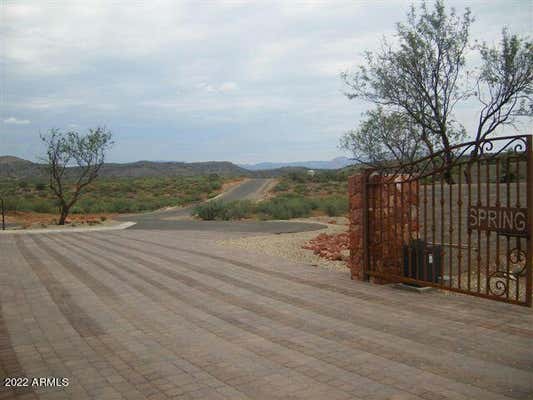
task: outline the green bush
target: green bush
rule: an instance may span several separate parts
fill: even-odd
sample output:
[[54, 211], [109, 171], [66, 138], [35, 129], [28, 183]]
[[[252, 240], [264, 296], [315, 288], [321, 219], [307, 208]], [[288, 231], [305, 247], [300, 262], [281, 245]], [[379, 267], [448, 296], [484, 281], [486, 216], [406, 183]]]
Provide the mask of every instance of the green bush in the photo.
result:
[[335, 196], [324, 198], [319, 201], [318, 208], [329, 216], [340, 216], [346, 214], [348, 211], [349, 206], [347, 197]]
[[304, 195], [308, 193], [308, 190], [306, 185], [304, 184], [298, 184], [296, 185], [295, 186], [294, 191], [299, 194]]
[[121, 199], [114, 199], [108, 203], [108, 208], [109, 212], [118, 213], [127, 213], [140, 211], [134, 200], [123, 198]]
[[272, 199], [257, 203], [249, 201], [236, 201], [227, 203], [220, 201], [212, 201], [196, 206], [192, 214], [204, 220], [236, 220], [245, 218], [249, 218], [255, 215], [264, 220], [276, 219], [285, 220], [293, 218], [303, 218], [311, 216], [312, 211], [317, 209], [323, 212], [329, 216], [339, 216], [348, 213], [348, 201], [346, 197], [342, 196], [332, 196], [324, 198], [315, 198], [305, 197], [293, 194], [286, 194], [288, 195], [279, 196]]
[[35, 186], [35, 190], [39, 191], [43, 191], [46, 190], [47, 186], [45, 183], [36, 183]]
[[222, 183], [219, 181], [212, 181], [214, 182], [210, 182], [206, 191], [210, 191], [209, 192], [220, 190], [222, 187]]
[[193, 210], [193, 215], [197, 216], [204, 220], [210, 220], [221, 219], [225, 212], [225, 207], [223, 202], [219, 201], [209, 201], [209, 202], [195, 206]]
[[29, 207], [28, 211], [34, 211], [40, 213], [55, 213], [58, 211], [58, 207], [51, 201], [35, 201], [33, 205]]
[[18, 199], [9, 199], [5, 205], [7, 210], [14, 211], [30, 211], [42, 213], [53, 213], [57, 212], [57, 207], [54, 200], [47, 199], [36, 199], [34, 198], [30, 199], [20, 198]]
[[310, 180], [310, 176], [304, 171], [294, 171], [288, 173], [287, 176], [291, 181], [298, 183], [302, 183], [306, 182]]
[[[107, 212], [120, 213], [144, 211], [149, 211], [168, 206], [183, 205], [205, 200], [207, 195], [214, 196], [220, 192], [224, 179], [215, 174], [208, 176], [189, 176], [129, 178], [108, 178], [102, 177], [86, 188], [83, 195], [70, 211], [74, 213], [98, 213]], [[57, 213], [56, 200], [44, 181], [31, 179], [23, 180], [4, 178], [0, 178], [0, 188], [3, 198], [10, 202], [10, 210]], [[74, 183], [67, 182], [66, 186]]]
[[275, 192], [281, 192], [289, 190], [289, 184], [285, 181], [281, 181], [275, 185], [272, 190]]
[[254, 212], [255, 208], [254, 203], [248, 200], [244, 200], [240, 201], [235, 201], [224, 204], [224, 212], [221, 219], [228, 220], [235, 220], [239, 219], [250, 218]]
[[310, 216], [312, 210], [315, 208], [313, 200], [308, 198], [290, 195], [280, 196], [267, 201], [262, 202], [257, 205], [257, 211], [263, 219], [285, 219], [306, 217]]

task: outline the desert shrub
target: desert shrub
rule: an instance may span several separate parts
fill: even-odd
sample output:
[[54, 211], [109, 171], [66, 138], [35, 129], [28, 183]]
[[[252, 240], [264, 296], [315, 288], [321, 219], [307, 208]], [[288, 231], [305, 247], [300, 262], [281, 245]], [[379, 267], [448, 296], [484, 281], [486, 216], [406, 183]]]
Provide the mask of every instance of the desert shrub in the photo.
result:
[[255, 210], [254, 203], [248, 200], [243, 200], [241, 201], [235, 201], [227, 203], [224, 203], [224, 211], [221, 218], [225, 220], [231, 220], [242, 219], [251, 217]]
[[219, 181], [213, 181], [215, 182], [210, 182], [209, 186], [207, 191], [216, 191], [221, 189], [222, 187], [222, 183]]
[[6, 208], [9, 210], [26, 211], [42, 213], [53, 213], [57, 212], [57, 207], [54, 201], [50, 199], [39, 199], [35, 198], [31, 199], [21, 198], [16, 199], [12, 199], [6, 203]]
[[54, 201], [35, 201], [31, 211], [34, 211], [38, 213], [56, 213], [58, 209], [58, 208]]
[[348, 201], [347, 197], [335, 196], [332, 196], [321, 199], [319, 202], [318, 208], [329, 216], [340, 216], [346, 214], [348, 211]]
[[316, 171], [314, 175], [311, 179], [314, 182], [325, 182], [338, 181], [339, 179], [339, 175], [337, 171], [333, 170], [323, 170], [321, 171]]
[[289, 184], [285, 181], [282, 180], [274, 186], [272, 190], [275, 192], [281, 192], [289, 190]]
[[196, 193], [197, 194], [186, 194], [182, 196], [181, 201], [182, 199], [181, 203], [185, 204], [186, 203], [193, 203], [202, 200], [202, 198], [200, 194]]
[[222, 219], [225, 212], [225, 206], [223, 202], [219, 201], [209, 201], [209, 202], [198, 205], [193, 209], [193, 215], [197, 216], [204, 220], [209, 220]]
[[301, 194], [303, 195], [308, 193], [308, 190], [306, 185], [300, 183], [295, 186], [294, 191], [299, 194]]
[[292, 218], [293, 215], [287, 204], [279, 203], [269, 203], [267, 204], [263, 204], [259, 209], [259, 214], [262, 219], [279, 219], [283, 220]]
[[109, 210], [109, 202], [105, 201], [92, 197], [84, 197], [86, 198], [81, 198], [71, 211], [72, 213], [77, 214], [93, 213], [106, 212]]
[[294, 194], [287, 194], [257, 203], [246, 200], [229, 202], [213, 201], [197, 205], [193, 210], [193, 215], [205, 220], [235, 220], [249, 218], [256, 216], [264, 220], [276, 219], [285, 220], [293, 218], [300, 218], [309, 217], [313, 210], [319, 210], [330, 216], [338, 216], [347, 213], [348, 209], [348, 201], [346, 197], [342, 196], [331, 196], [323, 198], [316, 198], [306, 197]]
[[43, 191], [46, 190], [47, 186], [45, 183], [36, 183], [35, 186], [35, 190], [39, 191]]
[[120, 213], [137, 212], [138, 208], [134, 201], [135, 200], [123, 198], [117, 198], [119, 199], [114, 199], [108, 202], [108, 207], [109, 212]]
[[302, 183], [306, 182], [310, 180], [310, 176], [304, 171], [294, 171], [288, 173], [287, 176], [291, 181], [298, 183]]
[[257, 205], [257, 211], [263, 219], [285, 219], [305, 217], [310, 216], [311, 212], [314, 208], [313, 200], [303, 197], [286, 195], [288, 196], [280, 196], [267, 201], [262, 202]]

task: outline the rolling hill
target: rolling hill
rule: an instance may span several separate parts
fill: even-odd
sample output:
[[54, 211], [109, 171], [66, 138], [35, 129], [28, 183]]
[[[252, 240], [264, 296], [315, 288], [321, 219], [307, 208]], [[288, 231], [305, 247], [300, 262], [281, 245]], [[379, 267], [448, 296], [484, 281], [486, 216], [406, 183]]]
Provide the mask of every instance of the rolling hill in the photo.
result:
[[[340, 169], [350, 164], [349, 160], [342, 157], [329, 161], [321, 161], [296, 163], [264, 163], [242, 166], [227, 161], [185, 162], [151, 161], [140, 161], [128, 163], [105, 163], [99, 176], [106, 177], [131, 177], [136, 178], [140, 177], [171, 176], [190, 176], [212, 174], [218, 174], [224, 176], [245, 176], [262, 178], [269, 177], [276, 177], [290, 172], [303, 171], [309, 169]], [[0, 156], [0, 178], [29, 179], [45, 179], [47, 176], [46, 165], [7, 155], [9, 156]]]
[[[184, 176], [203, 175], [215, 173], [221, 175], [249, 176], [251, 172], [230, 162], [221, 161], [199, 162], [190, 163], [180, 162], [161, 162], [139, 161], [131, 163], [107, 163], [102, 167], [101, 176], [106, 177], [139, 177], [162, 176]], [[0, 178], [17, 178], [21, 179], [34, 178], [38, 179], [47, 177], [45, 165], [37, 163], [11, 156], [0, 156]]]
[[43, 165], [26, 160], [17, 157], [11, 156], [0, 156], [0, 178], [4, 178], [6, 177], [13, 178], [42, 177], [46, 176], [46, 171]]

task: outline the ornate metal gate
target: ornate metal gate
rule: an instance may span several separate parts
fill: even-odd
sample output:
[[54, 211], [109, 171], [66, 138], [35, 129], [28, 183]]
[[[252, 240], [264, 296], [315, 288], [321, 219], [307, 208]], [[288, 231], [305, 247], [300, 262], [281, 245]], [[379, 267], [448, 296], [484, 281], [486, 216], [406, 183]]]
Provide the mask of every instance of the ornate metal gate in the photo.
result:
[[479, 144], [473, 142], [454, 146], [450, 158], [443, 151], [410, 164], [366, 172], [366, 195], [363, 220], [367, 223], [364, 243], [366, 258], [363, 274], [382, 280], [429, 286], [528, 306], [532, 305], [532, 264], [533, 252], [531, 235], [533, 228], [533, 150], [531, 135], [487, 139]]

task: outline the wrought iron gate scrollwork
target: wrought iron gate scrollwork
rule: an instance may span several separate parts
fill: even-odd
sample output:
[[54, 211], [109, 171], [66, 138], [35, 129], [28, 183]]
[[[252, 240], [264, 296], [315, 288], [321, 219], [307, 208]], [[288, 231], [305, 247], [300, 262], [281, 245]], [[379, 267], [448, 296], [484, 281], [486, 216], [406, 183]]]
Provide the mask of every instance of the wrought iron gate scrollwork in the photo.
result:
[[365, 191], [366, 203], [365, 214], [368, 220], [368, 231], [364, 244], [368, 250], [367, 276], [383, 280], [437, 287], [443, 289], [528, 306], [532, 304], [532, 268], [533, 248], [531, 235], [533, 231], [533, 148], [531, 135], [519, 135], [486, 139], [478, 143], [470, 142], [452, 146], [448, 152], [441, 151], [409, 164], [393, 165], [366, 171], [369, 176]]
[[508, 255], [508, 261], [512, 268], [511, 272], [503, 269], [498, 265], [496, 270], [489, 275], [489, 284], [488, 286], [489, 290], [493, 295], [501, 297], [508, 297], [510, 293], [510, 284], [514, 282], [518, 282], [519, 279], [526, 276], [527, 258], [527, 254], [522, 248], [514, 248]]

